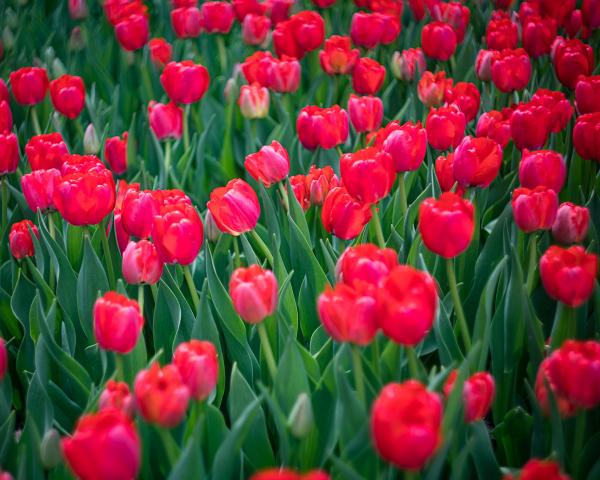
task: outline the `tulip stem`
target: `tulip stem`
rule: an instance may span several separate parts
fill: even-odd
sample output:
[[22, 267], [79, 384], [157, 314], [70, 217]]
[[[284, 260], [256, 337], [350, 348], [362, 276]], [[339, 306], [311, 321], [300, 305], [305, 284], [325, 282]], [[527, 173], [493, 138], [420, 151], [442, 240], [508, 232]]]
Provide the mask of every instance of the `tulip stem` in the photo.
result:
[[373, 369], [377, 377], [380, 378], [381, 374], [380, 367], [380, 357], [381, 357], [379, 345], [377, 340], [377, 336], [375, 336], [371, 345], [372, 347], [372, 351]]
[[558, 302], [553, 326], [551, 334], [551, 338], [550, 345], [552, 350], [559, 348], [566, 339], [571, 339], [576, 337], [576, 309], [570, 307], [562, 302]]
[[579, 465], [585, 437], [586, 425], [586, 412], [582, 409], [576, 413], [575, 428], [571, 461], [572, 461], [571, 470], [574, 474], [574, 478], [578, 477]]
[[366, 406], [366, 398], [364, 380], [364, 373], [362, 363], [360, 347], [353, 344], [351, 347], [354, 377], [355, 381], [355, 386], [356, 390], [359, 400], [363, 406]]
[[168, 186], [168, 181], [171, 159], [171, 143], [168, 139], [165, 144], [164, 161], [164, 187], [167, 188]]
[[371, 204], [372, 217], [376, 234], [377, 242], [380, 248], [385, 248], [385, 239], [383, 233], [380, 219], [378, 210], [376, 204]]
[[446, 267], [448, 281], [453, 301], [457, 319], [463, 340], [464, 346], [467, 351], [469, 351], [471, 347], [471, 340], [465, 316], [458, 291], [454, 267], [453, 257], [446, 259]]
[[193, 279], [189, 265], [184, 265], [183, 268], [184, 275], [194, 306], [196, 315], [200, 309], [200, 301]]
[[278, 189], [280, 194], [282, 198], [283, 205], [286, 212], [289, 212], [289, 205], [287, 193], [285, 188], [283, 184], [283, 182], [278, 182]]
[[401, 172], [398, 177], [398, 187], [399, 199], [401, 211], [403, 215], [403, 220], [407, 219], [406, 218], [408, 206], [407, 203], [407, 198], [404, 178], [405, 174]]
[[414, 347], [407, 346], [405, 348], [407, 359], [410, 377], [414, 379], [419, 379], [419, 372], [417, 355]]
[[238, 239], [237, 237], [233, 237], [234, 255], [234, 266], [236, 269], [240, 267], [241, 267], [241, 258], [239, 248]]
[[264, 354], [268, 369], [273, 382], [275, 381], [277, 370], [275, 359], [271, 347], [265, 325], [264, 326], [264, 321], [257, 324], [257, 328]]
[[142, 284], [138, 285], [138, 303], [141, 315], [144, 316], [144, 286], [145, 285]]
[[125, 379], [123, 361], [122, 355], [118, 353], [115, 353], [115, 372], [116, 380], [121, 381], [125, 381]]
[[6, 176], [7, 175], [3, 175], [1, 179], [1, 185], [2, 193], [1, 191], [2, 201], [2, 233], [3, 235], [7, 226], [8, 218], [8, 192]]
[[185, 106], [183, 117], [183, 135], [184, 149], [186, 153], [189, 149], [190, 145], [189, 128], [189, 120], [190, 106], [189, 104]]
[[41, 132], [41, 129], [37, 113], [35, 106], [32, 106], [30, 110], [31, 114], [31, 117], [35, 134], [40, 136]]
[[534, 233], [531, 237], [529, 244], [529, 258], [527, 274], [526, 285], [526, 290], [528, 295], [531, 295], [534, 287], [535, 273], [536, 268], [537, 264], [537, 234]]
[[216, 41], [217, 41], [218, 52], [221, 69], [221, 72], [224, 76], [226, 71], [227, 65], [227, 54], [225, 46], [224, 39], [222, 35], [217, 35]]
[[166, 452], [167, 456], [170, 466], [174, 466], [177, 460], [178, 454], [175, 450], [177, 446], [174, 441], [174, 440], [170, 433], [167, 429], [160, 427], [156, 427]]
[[339, 145], [335, 146], [336, 150], [340, 156], [340, 157], [345, 154], [344, 153]]
[[99, 227], [101, 230], [101, 240], [105, 258], [105, 262], [107, 266], [108, 276], [110, 288], [114, 290], [116, 286], [114, 269], [109, 246], [108, 239], [106, 231], [107, 225], [103, 222]]
[[257, 233], [255, 230], [251, 230], [249, 233], [258, 245], [262, 252], [265, 257], [271, 266], [273, 266], [274, 265], [274, 261], [273, 256], [269, 250], [267, 246], [262, 239]]

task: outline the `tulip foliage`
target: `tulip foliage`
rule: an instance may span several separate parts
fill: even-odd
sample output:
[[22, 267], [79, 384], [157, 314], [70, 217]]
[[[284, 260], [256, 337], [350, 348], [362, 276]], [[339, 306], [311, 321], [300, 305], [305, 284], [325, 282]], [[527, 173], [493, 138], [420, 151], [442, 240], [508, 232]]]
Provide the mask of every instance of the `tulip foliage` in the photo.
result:
[[234, 0], [230, 1], [68, 0], [0, 0], [0, 480], [214, 479], [296, 480], [424, 478], [593, 479], [600, 475], [600, 290], [598, 279], [600, 216], [600, 2], [596, 0], [492, 0], [487, 2], [426, 0]]

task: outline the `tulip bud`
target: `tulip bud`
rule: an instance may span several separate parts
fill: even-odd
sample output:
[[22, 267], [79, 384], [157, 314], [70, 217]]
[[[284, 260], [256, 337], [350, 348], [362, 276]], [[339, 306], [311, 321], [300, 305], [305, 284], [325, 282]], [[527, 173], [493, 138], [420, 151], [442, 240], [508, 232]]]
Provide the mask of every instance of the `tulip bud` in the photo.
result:
[[208, 240], [214, 243], [218, 240], [221, 234], [221, 231], [217, 225], [209, 209], [207, 209], [204, 220], [204, 224], [205, 234]]
[[69, 38], [68, 45], [69, 50], [74, 51], [80, 51], [84, 49], [86, 45], [86, 37], [80, 26], [75, 26], [71, 31]]
[[99, 410], [115, 409], [120, 411], [130, 418], [133, 418], [135, 413], [135, 407], [133, 397], [130, 392], [128, 384], [124, 382], [118, 382], [111, 379], [107, 383], [99, 398]]
[[48, 470], [53, 469], [61, 463], [63, 458], [61, 450], [60, 437], [59, 433], [53, 427], [44, 434], [40, 447], [40, 454], [41, 462], [45, 469]]
[[8, 354], [5, 341], [1, 336], [0, 339], [0, 382], [2, 381], [8, 370]]
[[390, 66], [393, 74], [397, 79], [405, 81], [411, 81], [420, 78], [426, 69], [426, 62], [424, 54], [421, 48], [412, 48], [399, 52], [394, 52]]
[[256, 83], [251, 84], [253, 85], [243, 85], [240, 90], [240, 95], [238, 101], [242, 115], [247, 118], [254, 119], [264, 118], [268, 115], [269, 109], [269, 92], [267, 88], [263, 87]]
[[154, 245], [149, 240], [141, 240], [137, 242], [130, 241], [123, 252], [123, 260], [122, 267], [123, 277], [128, 284], [146, 284], [153, 285], [159, 281], [163, 270], [163, 264]]
[[576, 205], [569, 202], [564, 202], [559, 207], [557, 213], [556, 218], [552, 227], [552, 234], [555, 240], [564, 244], [580, 243], [586, 238], [588, 230], [590, 217], [589, 210], [585, 207]]
[[173, 355], [173, 363], [178, 369], [183, 381], [189, 389], [191, 397], [198, 401], [205, 400], [215, 388], [217, 384], [219, 373], [219, 366], [217, 352], [213, 344], [207, 341], [193, 340], [179, 344]]
[[2, 42], [4, 47], [9, 51], [13, 49], [15, 44], [15, 38], [13, 33], [10, 27], [8, 25], [3, 29], [2, 34]]
[[52, 69], [53, 76], [57, 76], [59, 77], [66, 74], [66, 69], [64, 65], [61, 61], [60, 59], [56, 58], [52, 61], [52, 66], [51, 71]]
[[119, 136], [110, 137], [105, 140], [104, 153], [105, 158], [111, 169], [115, 174], [120, 175], [126, 172], [127, 168], [127, 146], [128, 132], [124, 132], [121, 139]]
[[13, 29], [17, 29], [19, 26], [19, 18], [17, 14], [12, 8], [8, 7], [4, 12], [6, 25]]
[[172, 46], [163, 38], [154, 38], [149, 41], [148, 45], [150, 52], [150, 57], [155, 66], [162, 69], [167, 64], [171, 61], [172, 57]]
[[95, 155], [99, 152], [100, 148], [100, 143], [95, 129], [93, 124], [89, 124], [86, 128], [84, 135], [83, 145], [84, 147], [84, 153], [87, 155]]
[[294, 437], [300, 440], [306, 437], [310, 432], [314, 424], [314, 419], [312, 406], [310, 398], [304, 391], [298, 395], [287, 420], [288, 427]]
[[104, 296], [97, 299], [94, 305], [93, 313], [94, 325], [94, 333], [99, 345], [101, 349], [112, 351], [123, 354], [129, 353], [135, 346], [144, 324], [144, 320], [138, 304], [135, 300], [131, 300], [124, 296], [116, 292], [108, 292]]
[[23, 220], [12, 224], [9, 236], [9, 245], [12, 255], [18, 260], [26, 257], [30, 257], [34, 255], [34, 245], [30, 230], [38, 238], [40, 238], [37, 227], [29, 220]]
[[88, 16], [88, 12], [86, 0], [68, 0], [68, 7], [69, 13], [72, 19], [77, 20], [83, 19]]
[[278, 298], [278, 283], [274, 274], [269, 270], [264, 269], [258, 265], [254, 264], [247, 268], [238, 268], [232, 274], [229, 284], [229, 291], [234, 307], [236, 311], [244, 321], [255, 324], [261, 322], [267, 317], [273, 314], [277, 308]]
[[235, 179], [228, 182], [227, 186], [214, 189], [210, 195], [210, 200], [207, 204], [207, 207], [211, 213], [213, 218], [219, 229], [223, 232], [236, 236], [254, 229], [258, 221], [260, 214], [260, 206], [257, 195], [249, 184], [240, 179]]

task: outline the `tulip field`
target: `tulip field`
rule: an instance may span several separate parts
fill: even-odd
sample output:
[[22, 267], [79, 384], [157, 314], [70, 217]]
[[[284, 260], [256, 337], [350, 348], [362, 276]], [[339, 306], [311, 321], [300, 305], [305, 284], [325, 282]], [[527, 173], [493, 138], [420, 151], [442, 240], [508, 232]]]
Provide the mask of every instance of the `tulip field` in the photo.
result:
[[231, 480], [466, 480], [600, 480], [600, 287], [597, 280], [600, 236], [600, 0], [0, 0], [0, 480]]

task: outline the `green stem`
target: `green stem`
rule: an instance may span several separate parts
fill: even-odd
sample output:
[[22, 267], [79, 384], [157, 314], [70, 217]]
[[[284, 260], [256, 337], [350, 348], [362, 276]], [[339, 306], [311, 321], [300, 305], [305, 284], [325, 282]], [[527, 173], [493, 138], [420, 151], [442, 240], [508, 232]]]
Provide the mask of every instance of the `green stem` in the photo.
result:
[[198, 313], [200, 309], [200, 300], [194, 283], [189, 265], [184, 265], [183, 268], [184, 275], [188, 288], [190, 292], [196, 313]]
[[171, 144], [170, 140], [167, 140], [165, 144], [164, 161], [164, 187], [167, 188], [168, 186], [168, 180], [170, 168], [171, 160]]
[[268, 369], [271, 377], [274, 383], [276, 376], [277, 372], [277, 368], [274, 356], [271, 347], [265, 325], [264, 326], [264, 321], [257, 324], [257, 328]]
[[[51, 290], [54, 291], [55, 289], [54, 263], [51, 260], [49, 263], [49, 285]], [[55, 228], [52, 213], [50, 213], [47, 215], [50, 237], [54, 240], [55, 238]]]
[[224, 39], [222, 35], [217, 35], [216, 41], [217, 41], [218, 52], [221, 69], [222, 74], [224, 75], [227, 67], [227, 54], [225, 46]]
[[37, 113], [37, 112], [34, 105], [30, 109], [32, 122], [33, 124], [34, 131], [36, 135], [40, 135], [42, 133]]
[[143, 63], [141, 55], [138, 59], [138, 63], [141, 74], [143, 84], [146, 91], [147, 98], [148, 100], [154, 98], [153, 88], [151, 79], [149, 73], [148, 69], [148, 65]]
[[190, 106], [189, 104], [185, 106], [183, 117], [183, 135], [184, 149], [186, 153], [189, 149], [190, 145], [189, 126], [189, 122]]
[[238, 238], [234, 236], [233, 240], [234, 252], [234, 266], [236, 269], [241, 267], [242, 264], [241, 259], [239, 247]]
[[526, 290], [528, 295], [530, 296], [534, 288], [535, 274], [537, 263], [537, 235], [535, 232], [531, 237], [529, 244], [529, 256], [526, 285]]
[[372, 356], [373, 368], [375, 375], [379, 378], [381, 373], [380, 364], [380, 357], [381, 357], [379, 345], [377, 339], [376, 335], [371, 345], [372, 349]]
[[341, 157], [344, 153], [341, 149], [342, 148], [338, 145], [334, 148], [336, 148], [336, 150]]
[[286, 213], [289, 212], [289, 203], [287, 193], [285, 188], [283, 184], [283, 182], [278, 182], [278, 189], [281, 196], [283, 205], [286, 212]]
[[557, 306], [554, 322], [551, 334], [551, 351], [559, 348], [566, 339], [571, 339], [576, 337], [576, 309], [559, 302]]
[[138, 285], [138, 303], [140, 311], [141, 314], [144, 315], [144, 286], [145, 285], [142, 284]]
[[403, 219], [407, 218], [406, 217], [408, 207], [404, 176], [405, 176], [404, 172], [401, 172], [398, 177], [398, 188], [400, 205], [401, 211], [403, 215]]
[[454, 268], [454, 263], [452, 258], [446, 259], [447, 274], [449, 286], [450, 288], [456, 314], [463, 341], [466, 351], [469, 351], [471, 347], [471, 340], [464, 312], [458, 291]]
[[586, 413], [584, 409], [577, 412], [575, 422], [575, 428], [572, 454], [571, 459], [572, 462], [571, 469], [574, 474], [574, 478], [579, 478], [579, 466], [585, 438], [586, 428]]
[[407, 359], [410, 377], [414, 379], [419, 379], [419, 374], [418, 361], [415, 349], [412, 347], [407, 346], [405, 348]]
[[257, 233], [255, 230], [251, 230], [249, 233], [254, 240], [258, 245], [268, 262], [271, 266], [274, 266], [274, 261], [273, 256], [269, 250], [267, 246], [262, 239]]
[[165, 450], [167, 455], [170, 466], [175, 465], [178, 455], [176, 451], [177, 446], [175, 443], [173, 438], [168, 430], [164, 428], [156, 426], [156, 429], [159, 434]]
[[105, 262], [107, 266], [108, 276], [110, 288], [113, 290], [116, 288], [116, 283], [114, 269], [109, 246], [108, 239], [106, 232], [106, 223], [102, 222], [99, 226], [101, 230], [101, 237], [102, 247], [104, 252]]
[[376, 205], [372, 203], [371, 207], [372, 215], [372, 219], [375, 229], [378, 246], [381, 248], [385, 248], [385, 241], [383, 233], [380, 219], [378, 210]]
[[8, 220], [8, 195], [7, 180], [5, 175], [3, 175], [1, 181], [1, 185], [2, 193], [1, 191], [2, 201], [2, 228], [1, 232], [4, 233], [7, 226]]
[[351, 347], [353, 367], [354, 376], [355, 382], [355, 386], [357, 393], [359, 399], [362, 405], [366, 407], [366, 397], [364, 379], [364, 373], [362, 363], [360, 347], [353, 344]]
[[116, 380], [121, 381], [126, 381], [124, 372], [123, 359], [122, 355], [118, 353], [115, 353], [115, 372]]

